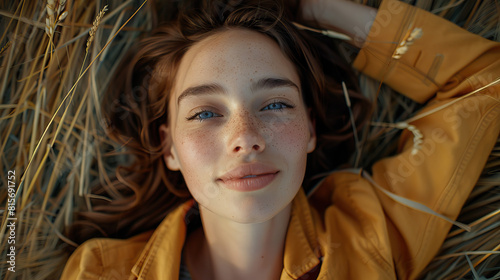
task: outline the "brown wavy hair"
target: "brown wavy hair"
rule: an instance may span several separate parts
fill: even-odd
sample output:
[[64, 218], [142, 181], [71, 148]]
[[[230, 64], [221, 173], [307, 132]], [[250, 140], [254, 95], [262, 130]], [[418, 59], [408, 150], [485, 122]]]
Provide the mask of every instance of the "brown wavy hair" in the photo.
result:
[[131, 163], [116, 168], [115, 179], [111, 184], [97, 186], [93, 192], [110, 198], [110, 201], [94, 200], [92, 211], [80, 212], [69, 233], [70, 238], [79, 243], [93, 237], [103, 236], [117, 238], [125, 238], [155, 228], [171, 210], [191, 197], [180, 172], [168, 170], [163, 159], [164, 148], [159, 133], [159, 126], [168, 122], [168, 103], [170, 93], [180, 61], [188, 49], [201, 40], [216, 33], [233, 28], [245, 28], [267, 35], [277, 43], [283, 52], [294, 64], [301, 80], [304, 102], [311, 111], [311, 116], [315, 123], [317, 136], [316, 150], [309, 154], [304, 185], [306, 189], [311, 186], [314, 175], [332, 170], [348, 160], [354, 149], [353, 136], [348, 110], [341, 87], [341, 81], [345, 82], [349, 89], [356, 126], [360, 129], [367, 119], [369, 102], [359, 94], [356, 76], [348, 63], [339, 55], [334, 42], [329, 39], [297, 29], [291, 22], [292, 17], [281, 2], [261, 0], [253, 1], [218, 1], [184, 4], [179, 9], [178, 17], [159, 27], [133, 47], [122, 61], [106, 93], [102, 106], [109, 125], [107, 132], [110, 138], [126, 148], [133, 159]]

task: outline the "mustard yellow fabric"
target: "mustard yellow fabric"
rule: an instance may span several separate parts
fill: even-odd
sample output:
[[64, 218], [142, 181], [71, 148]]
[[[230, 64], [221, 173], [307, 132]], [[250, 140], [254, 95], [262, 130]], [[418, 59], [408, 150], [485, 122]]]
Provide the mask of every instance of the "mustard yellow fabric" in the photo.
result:
[[[292, 214], [286, 238], [282, 279], [312, 279], [305, 273], [318, 274], [317, 279], [414, 279], [438, 251], [451, 225], [438, 217], [414, 210], [393, 200], [378, 190], [367, 180], [358, 174], [347, 172], [335, 172], [328, 176], [308, 199], [302, 189], [293, 201]], [[364, 46], [354, 62], [354, 67], [366, 74], [384, 82], [396, 90], [419, 102], [429, 102], [422, 112], [427, 112], [484, 86], [500, 77], [500, 44], [476, 36], [432, 14], [397, 1], [387, 0], [382, 3]], [[500, 106], [499, 99], [500, 85], [496, 84], [474, 94], [412, 123], [424, 136], [419, 153], [412, 154], [413, 134], [406, 129], [401, 138], [399, 155], [378, 161], [373, 167], [372, 178], [380, 186], [395, 194], [421, 203], [454, 220], [476, 182], [500, 131]], [[127, 240], [93, 239], [80, 246], [67, 263], [62, 279], [178, 279], [182, 249], [186, 234], [185, 215], [193, 205], [193, 201], [189, 201], [170, 213], [155, 231], [145, 233]], [[396, 48], [416, 28], [421, 28], [421, 37], [413, 40], [402, 55], [393, 57]]]

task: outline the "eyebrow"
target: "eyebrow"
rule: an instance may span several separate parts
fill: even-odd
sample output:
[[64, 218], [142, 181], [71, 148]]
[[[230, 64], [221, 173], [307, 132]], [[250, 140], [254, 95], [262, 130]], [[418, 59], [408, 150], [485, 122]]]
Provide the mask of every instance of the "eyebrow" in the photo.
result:
[[[298, 94], [300, 91], [299, 86], [290, 80], [285, 78], [264, 78], [252, 83], [251, 87], [251, 91], [255, 91], [267, 89], [272, 89], [284, 87], [288, 87], [295, 88]], [[219, 84], [214, 83], [212, 84], [205, 84], [197, 86], [190, 87], [183, 91], [180, 95], [177, 100], [177, 104], [179, 105], [181, 100], [187, 97], [192, 96], [206, 95], [215, 94], [219, 94], [226, 93], [226, 90]]]

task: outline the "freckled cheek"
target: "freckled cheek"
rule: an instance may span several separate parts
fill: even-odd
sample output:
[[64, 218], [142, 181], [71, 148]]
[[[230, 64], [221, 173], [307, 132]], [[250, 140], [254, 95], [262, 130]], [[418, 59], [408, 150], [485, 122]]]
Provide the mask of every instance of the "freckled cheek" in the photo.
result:
[[289, 154], [294, 154], [300, 151], [305, 151], [307, 148], [307, 144], [309, 137], [309, 133], [307, 123], [299, 119], [288, 122], [280, 123], [275, 123], [269, 130], [271, 134], [269, 138], [271, 139], [270, 144], [275, 148], [283, 151]]
[[183, 163], [184, 167], [189, 168], [196, 168], [201, 165], [211, 162], [213, 163], [214, 159], [219, 158], [216, 156], [218, 144], [215, 135], [208, 130], [198, 130], [194, 131], [186, 131], [178, 135], [177, 138], [178, 142], [177, 149], [180, 159]]

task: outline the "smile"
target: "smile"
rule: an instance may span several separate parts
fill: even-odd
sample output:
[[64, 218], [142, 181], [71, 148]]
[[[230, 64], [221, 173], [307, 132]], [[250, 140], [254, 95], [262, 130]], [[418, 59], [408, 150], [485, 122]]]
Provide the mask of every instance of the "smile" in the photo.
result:
[[245, 192], [258, 190], [263, 188], [270, 184], [276, 177], [280, 171], [274, 168], [258, 163], [253, 163], [255, 164], [243, 165], [238, 167], [228, 172], [216, 180], [221, 183], [226, 187], [233, 190]]

